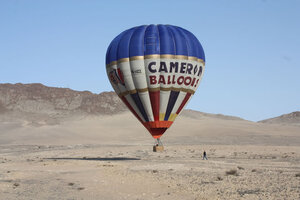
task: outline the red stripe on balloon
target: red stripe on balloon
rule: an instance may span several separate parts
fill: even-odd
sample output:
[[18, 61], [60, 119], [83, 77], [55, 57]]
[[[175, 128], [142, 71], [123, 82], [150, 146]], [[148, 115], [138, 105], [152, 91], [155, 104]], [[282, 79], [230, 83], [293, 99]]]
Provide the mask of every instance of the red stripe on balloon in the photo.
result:
[[122, 85], [124, 83], [124, 79], [123, 74], [120, 68], [117, 69], [117, 70], [119, 78], [120, 78]]
[[176, 114], [179, 114], [183, 108], [184, 106], [187, 102], [191, 96], [191, 93], [187, 93], [185, 97], [177, 111]]
[[160, 102], [159, 104], [160, 100], [160, 91], [156, 91], [152, 92], [151, 91], [149, 92], [151, 104], [154, 118], [154, 121], [159, 121], [159, 108]]
[[134, 115], [141, 123], [144, 123], [140, 117], [138, 115], [133, 108], [129, 103], [125, 97], [126, 96], [122, 96], [121, 99], [124, 103]]

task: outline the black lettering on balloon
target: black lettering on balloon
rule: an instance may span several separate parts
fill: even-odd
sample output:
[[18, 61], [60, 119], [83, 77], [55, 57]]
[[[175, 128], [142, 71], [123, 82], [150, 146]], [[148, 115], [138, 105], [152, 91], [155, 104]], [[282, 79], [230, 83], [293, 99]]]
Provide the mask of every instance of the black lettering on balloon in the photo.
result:
[[163, 71], [167, 73], [168, 71], [167, 72], [167, 67], [165, 62], [160, 62], [160, 65], [159, 72], [162, 72]]
[[194, 76], [197, 72], [198, 70], [197, 64], [194, 68]]
[[191, 73], [193, 66], [193, 65], [189, 63], [187, 64], [186, 73], [191, 74]]
[[156, 73], [158, 71], [156, 69], [152, 69], [152, 66], [157, 64], [155, 63], [157, 62], [150, 62], [148, 66], [148, 70], [152, 73]]
[[200, 66], [199, 71], [197, 75], [197, 76], [201, 76], [202, 72], [202, 66]]
[[180, 73], [185, 73], [186, 65], [185, 67], [186, 63], [182, 62], [184, 63], [181, 63]]
[[178, 62], [170, 62], [170, 73], [172, 73], [174, 68], [176, 74], [178, 71]]

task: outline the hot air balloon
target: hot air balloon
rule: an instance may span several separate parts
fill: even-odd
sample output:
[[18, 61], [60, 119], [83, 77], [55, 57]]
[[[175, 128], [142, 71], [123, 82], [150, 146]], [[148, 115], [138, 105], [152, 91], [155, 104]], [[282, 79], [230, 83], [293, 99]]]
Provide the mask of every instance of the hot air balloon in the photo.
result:
[[106, 66], [107, 74], [112, 86], [117, 94], [133, 114], [145, 127], [156, 141], [156, 147], [161, 145], [160, 138], [173, 123], [175, 119], [187, 104], [199, 86], [204, 71], [205, 61], [205, 57], [203, 49], [197, 38], [190, 32], [180, 27], [169, 25], [142, 25], [126, 30], [113, 39], [107, 50], [106, 59]]

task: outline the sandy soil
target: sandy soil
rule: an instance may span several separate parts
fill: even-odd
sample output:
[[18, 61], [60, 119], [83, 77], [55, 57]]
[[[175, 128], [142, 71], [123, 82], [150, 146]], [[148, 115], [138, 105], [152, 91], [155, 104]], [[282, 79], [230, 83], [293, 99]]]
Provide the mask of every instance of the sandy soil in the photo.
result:
[[[2, 145], [1, 149], [0, 162], [0, 187], [1, 199], [130, 199], [269, 199], [299, 199], [300, 189], [300, 174], [300, 147], [266, 146], [256, 146], [192, 145], [186, 146], [174, 145], [168, 146], [164, 153], [155, 153], [151, 151], [151, 146], [85, 145], [63, 146], [40, 146], [26, 145], [8, 146]], [[209, 160], [201, 160], [201, 152], [205, 147]]]
[[[210, 117], [181, 117], [177, 122], [163, 138], [166, 151], [159, 153], [152, 152], [152, 139], [130, 114], [126, 113], [117, 116], [99, 117], [90, 117], [79, 120], [64, 121], [57, 125], [49, 126], [34, 126], [28, 121], [0, 121], [0, 199], [93, 199], [162, 199], [166, 200], [193, 199], [300, 199], [300, 126], [260, 124], [241, 120], [218, 119]], [[208, 160], [202, 160], [203, 149], [207, 152]]]

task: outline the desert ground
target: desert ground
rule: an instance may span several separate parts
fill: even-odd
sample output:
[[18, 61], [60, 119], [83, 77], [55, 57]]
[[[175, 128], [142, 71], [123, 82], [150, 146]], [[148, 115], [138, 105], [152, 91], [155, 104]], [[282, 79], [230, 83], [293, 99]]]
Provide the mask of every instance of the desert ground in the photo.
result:
[[[37, 122], [28, 120], [13, 120], [7, 116], [0, 118], [0, 199], [6, 200], [19, 199], [126, 199], [143, 200], [152, 199], [171, 200], [188, 199], [252, 199], [300, 199], [300, 126], [296, 124], [273, 124], [259, 123], [218, 115], [205, 115], [190, 111], [185, 111], [175, 122], [162, 138], [165, 148], [165, 152], [153, 152], [152, 147], [154, 140], [129, 112], [108, 116], [82, 116], [49, 124], [41, 119]], [[202, 160], [202, 153], [205, 149], [209, 160]]]

